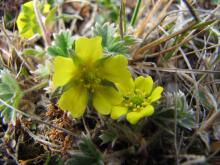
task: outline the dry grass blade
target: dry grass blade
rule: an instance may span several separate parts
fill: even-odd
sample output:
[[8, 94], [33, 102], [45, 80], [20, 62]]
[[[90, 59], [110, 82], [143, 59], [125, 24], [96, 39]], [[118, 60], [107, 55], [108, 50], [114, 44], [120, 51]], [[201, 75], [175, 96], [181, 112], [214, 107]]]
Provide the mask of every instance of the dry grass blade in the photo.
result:
[[[173, 35], [175, 34], [171, 34], [170, 36], [162, 38], [161, 40], [153, 42], [148, 45], [144, 46], [144, 47], [139, 49], [134, 55], [133, 57], [134, 61], [142, 59], [143, 59], [145, 58], [139, 55], [144, 54], [147, 53], [144, 51], [148, 51], [151, 48], [162, 43], [163, 42], [164, 42], [174, 37], [174, 36]], [[188, 39], [187, 37], [182, 40], [181, 42], [177, 44], [172, 47], [166, 49], [160, 52], [157, 52], [153, 54], [150, 55], [153, 56], [161, 55], [174, 50], [178, 48], [184, 44], [188, 42], [194, 38], [198, 35], [202, 33], [210, 27], [211, 26], [209, 26], [205, 28], [200, 30], [200, 31], [193, 35], [188, 36]], [[213, 25], [217, 23], [218, 21], [210, 21], [209, 23], [211, 22], [211, 25]], [[175, 35], [175, 36], [179, 34], [182, 34], [180, 33], [176, 34]], [[188, 28], [190, 28], [189, 26]], [[171, 37], [172, 35], [173, 37]]]
[[150, 12], [144, 19], [141, 23], [139, 27], [137, 28], [136, 32], [136, 36], [139, 37], [143, 34], [145, 29], [148, 22], [150, 22], [150, 21], [155, 13], [157, 12], [160, 7], [164, 4], [165, 0], [158, 0], [151, 11]]
[[173, 68], [157, 67], [156, 68], [154, 67], [145, 66], [145, 69], [156, 71], [166, 72], [175, 73], [188, 73], [203, 74], [220, 74], [220, 71], [206, 70], [193, 69], [189, 69]]
[[153, 30], [155, 30], [156, 27], [160, 24], [162, 20], [166, 18], [167, 14], [167, 11], [171, 5], [173, 1], [174, 0], [170, 0], [159, 14], [158, 19], [157, 17], [156, 21], [153, 21], [152, 25], [153, 24], [151, 28], [148, 30], [147, 31], [145, 34], [144, 41], [146, 40], [149, 35], [150, 35]]
[[151, 48], [156, 46], [171, 39], [172, 38], [173, 38], [181, 34], [186, 32], [187, 31], [192, 28], [192, 26], [196, 24], [195, 22], [190, 22], [188, 26], [178, 31], [173, 33], [168, 36], [166, 36], [162, 37], [157, 40], [150, 43], [142, 47], [135, 52], [133, 56], [134, 59], [137, 59], [140, 54], [144, 54], [143, 53]]

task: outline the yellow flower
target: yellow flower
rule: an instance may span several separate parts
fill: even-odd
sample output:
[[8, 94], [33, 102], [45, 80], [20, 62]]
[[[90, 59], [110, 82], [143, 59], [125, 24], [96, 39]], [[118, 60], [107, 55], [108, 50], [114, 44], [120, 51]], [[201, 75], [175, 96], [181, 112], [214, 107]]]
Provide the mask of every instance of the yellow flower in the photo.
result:
[[154, 108], [151, 104], [155, 102], [161, 98], [161, 93], [163, 92], [163, 88], [159, 86], [154, 88], [154, 84], [152, 79], [149, 75], [148, 77], [139, 76], [135, 81], [131, 80], [129, 84], [130, 84], [130, 88], [121, 88], [121, 86], [119, 86], [120, 89], [123, 94], [124, 98], [123, 102], [119, 105], [113, 107], [111, 114], [111, 118], [114, 119], [118, 119], [122, 116], [126, 115], [126, 118], [130, 124], [136, 124], [141, 118], [152, 115], [154, 112]]
[[75, 45], [75, 53], [76, 55], [71, 58], [63, 57], [59, 56], [55, 58], [54, 63], [54, 69], [53, 82], [56, 87], [60, 86], [64, 86], [65, 90], [58, 102], [58, 105], [62, 110], [71, 112], [72, 116], [77, 118], [82, 116], [86, 108], [89, 96], [92, 96], [92, 103], [96, 110], [101, 114], [105, 115], [110, 114], [111, 110], [113, 106], [118, 104], [122, 101], [122, 97], [117, 90], [113, 87], [111, 83], [119, 84], [122, 86], [131, 78], [130, 73], [128, 69], [128, 62], [126, 58], [122, 55], [118, 55], [110, 57], [104, 57], [102, 47], [101, 45], [102, 39], [101, 37], [96, 37], [90, 39], [83, 37], [76, 40]]
[[[18, 16], [16, 23], [17, 23], [18, 30], [21, 36], [25, 38], [30, 38], [36, 34], [38, 34], [37, 33], [41, 35], [42, 33], [37, 21], [36, 18], [33, 5], [33, 1], [29, 1], [31, 2], [24, 3], [22, 6], [22, 9]], [[50, 5], [48, 4], [44, 4], [42, 10], [43, 13], [48, 13], [50, 8]], [[42, 17], [43, 20], [46, 20], [44, 19], [46, 18]], [[41, 7], [40, 4], [39, 7]]]

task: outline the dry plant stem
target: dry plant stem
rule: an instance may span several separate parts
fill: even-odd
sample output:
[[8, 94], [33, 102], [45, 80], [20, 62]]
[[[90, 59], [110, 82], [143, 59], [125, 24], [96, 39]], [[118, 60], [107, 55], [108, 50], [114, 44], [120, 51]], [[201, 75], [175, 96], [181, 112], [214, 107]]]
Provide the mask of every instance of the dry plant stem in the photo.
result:
[[220, 111], [215, 111], [217, 112], [213, 113], [211, 117], [204, 122], [204, 124], [202, 124], [202, 125], [198, 131], [198, 133], [200, 133], [204, 131], [208, 131], [213, 125], [220, 117]]
[[42, 88], [47, 86], [48, 84], [48, 80], [44, 80], [46, 81], [43, 81], [36, 85], [22, 92], [26, 93], [24, 94], [37, 90], [42, 89]]
[[23, 123], [22, 126], [22, 127], [34, 140], [44, 144], [52, 148], [55, 148], [58, 149], [62, 147], [59, 145], [54, 144], [42, 139], [42, 138], [37, 136], [30, 131]]
[[216, 155], [220, 152], [220, 147], [205, 159], [207, 160], [207, 161], [214, 157]]
[[185, 3], [189, 10], [192, 15], [197, 22], [200, 22], [200, 19], [193, 7], [194, 6], [191, 6], [190, 2], [187, 1], [189, 0], [183, 0], [184, 4]]
[[90, 20], [89, 20], [81, 31], [81, 34], [84, 35], [91, 27], [95, 21], [95, 18], [97, 14], [98, 6], [96, 5], [91, 5], [91, 6], [93, 9], [93, 14], [92, 12], [91, 16]]
[[134, 59], [137, 59], [140, 54], [144, 54], [145, 51], [151, 48], [160, 44], [169, 40], [174, 37], [187, 31], [191, 28], [192, 28], [193, 25], [195, 25], [195, 22], [190, 22], [188, 26], [176, 32], [175, 32], [168, 36], [162, 37], [157, 40], [150, 43], [142, 47], [136, 52], [135, 53], [133, 56]]
[[10, 44], [10, 48], [11, 47], [15, 50], [16, 54], [18, 57], [24, 64], [29, 71], [32, 70], [31, 66], [28, 64], [26, 60], [22, 57], [20, 53], [14, 45], [12, 45], [12, 42], [10, 38], [7, 34], [6, 29], [5, 31], [5, 26], [3, 18], [2, 17], [3, 26], [1, 28], [7, 40], [6, 40], [8, 44], [9, 46]]
[[173, 0], [170, 0], [163, 9], [160, 13], [160, 14], [155, 22], [153, 22], [152, 28], [147, 31], [145, 35], [144, 40], [145, 41], [149, 35], [150, 35], [152, 31], [154, 31], [156, 27], [160, 24], [161, 24], [162, 20], [164, 20], [165, 19], [167, 15], [167, 11], [171, 4], [172, 4]]
[[34, 6], [34, 10], [37, 21], [41, 29], [43, 38], [45, 43], [45, 48], [49, 48], [48, 47], [50, 44], [50, 39], [48, 35], [47, 37], [47, 34], [46, 27], [45, 27], [41, 18], [41, 16], [40, 12], [38, 8], [38, 0], [34, 0], [33, 2]]
[[[185, 53], [181, 47], [178, 48], [178, 49], [181, 53], [189, 69], [192, 70], [192, 68], [190, 62], [189, 62], [187, 57], [186, 57]], [[168, 37], [169, 35], [168, 31], [167, 33], [166, 31], [163, 27], [159, 26], [158, 26]], [[195, 76], [192, 72], [191, 74], [194, 80], [196, 80]]]
[[[202, 33], [210, 27], [208, 26], [207, 28], [203, 29], [197, 33], [187, 38], [186, 38], [179, 43], [172, 47], [166, 49], [160, 52], [158, 52], [151, 55], [154, 56], [161, 55], [176, 49], [184, 44], [188, 42], [194, 38], [198, 35]], [[139, 51], [138, 54], [137, 52], [135, 57], [134, 55], [134, 60], [132, 61], [138, 61], [144, 59], [144, 57], [140, 56], [140, 53]], [[142, 48], [140, 49], [142, 53], [141, 54], [144, 54], [147, 49], [141, 50]], [[212, 25], [216, 24], [218, 21], [216, 21], [212, 23]], [[147, 47], [148, 49], [151, 47]], [[154, 44], [153, 46], [155, 46]]]
[[25, 112], [22, 111], [10, 105], [0, 98], [0, 103], [1, 103], [6, 106], [12, 110], [13, 110], [22, 115], [32, 119], [33, 120], [44, 124], [59, 130], [64, 132], [72, 136], [76, 139], [79, 139], [79, 137], [75, 134], [68, 130], [64, 128], [62, 128], [58, 126], [51, 124], [42, 120], [36, 116], [34, 116]]
[[[66, 29], [65, 24], [63, 19], [59, 19], [58, 22], [58, 28], [59, 30], [64, 29], [65, 30]], [[57, 9], [58, 11], [58, 16], [61, 16], [62, 14], [62, 5], [59, 4]]]
[[[200, 52], [206, 50], [212, 49], [220, 46], [220, 44], [217, 44], [215, 45], [201, 49], [199, 49], [189, 52], [185, 53], [185, 55], [189, 55], [194, 54], [197, 52]], [[182, 55], [178, 55], [176, 56], [171, 58], [171, 60], [175, 60], [182, 57]]]
[[[205, 156], [191, 155], [191, 158], [189, 158], [193, 160], [188, 160], [183, 163], [180, 164], [182, 165], [187, 165], [200, 164], [205, 163], [206, 159]], [[190, 155], [185, 155], [183, 156], [187, 159], [189, 156]]]
[[[87, 136], [91, 137], [90, 131], [89, 130], [86, 124], [85, 119], [86, 118], [82, 117], [83, 125], [86, 131], [87, 135]], [[87, 109], [88, 109], [88, 108], [87, 107]]]
[[220, 71], [207, 70], [191, 69], [192, 70], [188, 69], [174, 68], [173, 68], [155, 67], [157, 68], [153, 67], [145, 66], [145, 69], [156, 71], [166, 72], [179, 73], [183, 73], [187, 74], [188, 72], [188, 74], [192, 73], [197, 74], [220, 74]]
[[[72, 31], [76, 31], [77, 29], [76, 30], [76, 25], [77, 19], [74, 19], [71, 23], [70, 29], [71, 33]], [[80, 6], [80, 10], [77, 11], [76, 15], [79, 15], [84, 4], [85, 3], [81, 3]], [[67, 3], [67, 2], [66, 1], [66, 3]]]
[[154, 15], [164, 2], [166, 0], [158, 0], [151, 11], [150, 12], [144, 19], [141, 24], [139, 28], [137, 28], [136, 35], [138, 37], [139, 37], [144, 33], [144, 29], [145, 29], [147, 24], [151, 19], [153, 15]]

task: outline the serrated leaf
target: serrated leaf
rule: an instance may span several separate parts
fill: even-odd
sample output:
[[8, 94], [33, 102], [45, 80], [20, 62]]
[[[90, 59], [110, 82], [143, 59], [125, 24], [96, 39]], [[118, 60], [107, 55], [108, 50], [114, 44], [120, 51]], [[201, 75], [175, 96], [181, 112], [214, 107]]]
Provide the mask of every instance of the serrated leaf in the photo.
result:
[[104, 164], [101, 153], [96, 147], [90, 139], [86, 138], [84, 138], [79, 144], [79, 148], [81, 152], [81, 153], [75, 155], [64, 164], [67, 165], [77, 165], [81, 164], [96, 165], [104, 165]]
[[62, 56], [67, 57], [72, 55], [70, 53], [73, 46], [74, 40], [72, 36], [71, 35], [70, 31], [61, 31], [60, 33], [55, 35], [54, 37], [54, 41], [51, 47], [47, 48], [49, 49], [47, 50], [49, 55], [56, 56]]
[[113, 147], [116, 141], [119, 137], [118, 138], [118, 134], [117, 130], [116, 130], [110, 125], [108, 125], [108, 129], [103, 131], [101, 135], [98, 137], [102, 140], [102, 144], [105, 144], [110, 142], [112, 143], [112, 147]]
[[121, 39], [118, 33], [117, 34], [118, 28], [113, 24], [105, 23], [104, 25], [96, 24], [93, 30], [93, 35], [96, 36], [101, 36], [102, 38], [102, 45], [107, 53], [112, 54], [122, 54], [126, 55], [128, 52], [128, 47], [133, 44], [134, 44], [136, 40], [135, 39], [134, 37], [127, 35], [125, 35], [123, 40], [121, 40]]
[[161, 125], [166, 125], [174, 122], [174, 114], [176, 110], [177, 116], [177, 121], [178, 125], [182, 127], [190, 130], [195, 127], [195, 114], [192, 109], [191, 109], [187, 103], [185, 95], [180, 91], [181, 92], [176, 92], [167, 94], [166, 101], [167, 105], [168, 104], [166, 108], [162, 109], [160, 112], [156, 112], [154, 116], [154, 117], [156, 121], [161, 123]]

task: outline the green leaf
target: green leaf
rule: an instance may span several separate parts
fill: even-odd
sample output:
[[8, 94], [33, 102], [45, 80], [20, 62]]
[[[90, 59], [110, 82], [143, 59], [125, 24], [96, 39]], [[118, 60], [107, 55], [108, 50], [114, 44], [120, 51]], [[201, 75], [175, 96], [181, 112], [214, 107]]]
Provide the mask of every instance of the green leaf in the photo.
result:
[[96, 147], [93, 143], [89, 138], [84, 138], [79, 144], [79, 148], [81, 152], [81, 153], [75, 155], [64, 164], [67, 165], [77, 165], [81, 164], [92, 165], [104, 165], [103, 159], [101, 153]]
[[71, 56], [71, 50], [73, 47], [74, 40], [72, 36], [71, 35], [70, 31], [61, 31], [60, 33], [55, 35], [54, 38], [54, 42], [53, 42], [51, 47], [49, 47], [47, 51], [49, 55], [54, 56], [62, 56], [66, 57]]
[[[17, 82], [7, 70], [4, 70], [0, 72], [0, 98], [4, 101], [16, 108], [17, 108], [23, 95], [23, 94]], [[15, 111], [14, 111], [3, 104], [0, 103], [1, 118], [2, 116], [3, 118], [3, 122], [6, 123], [11, 122], [15, 123], [15, 115], [16, 115]]]
[[177, 114], [177, 124], [182, 127], [190, 130], [195, 127], [195, 114], [193, 110], [191, 109], [187, 103], [185, 95], [180, 91], [179, 92], [169, 93], [167, 94], [166, 101], [167, 107], [163, 106], [163, 109], [159, 111], [156, 111], [155, 115], [152, 117], [156, 119], [154, 120], [160, 123], [160, 125], [167, 126], [169, 127], [169, 124], [175, 122], [174, 118], [175, 114], [175, 110]]
[[93, 35], [96, 36], [101, 36], [102, 38], [102, 45], [107, 53], [111, 55], [118, 54], [124, 54], [124, 55], [128, 54], [128, 47], [136, 42], [136, 40], [133, 36], [125, 35], [124, 36], [123, 41], [117, 32], [118, 31], [117, 26], [116, 28], [114, 24], [105, 23], [104, 25], [96, 24], [93, 30]]
[[107, 124], [108, 128], [109, 129], [104, 130], [100, 136], [98, 137], [102, 140], [102, 144], [105, 144], [111, 142], [112, 146], [113, 147], [117, 139], [119, 138], [118, 131], [113, 127], [109, 124]]

